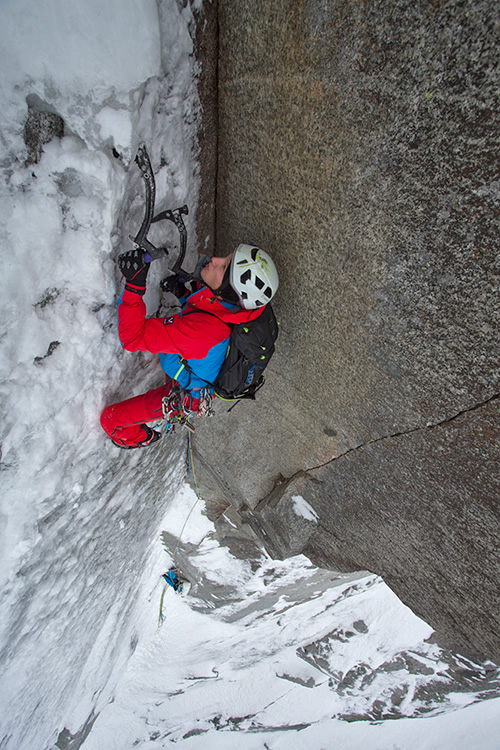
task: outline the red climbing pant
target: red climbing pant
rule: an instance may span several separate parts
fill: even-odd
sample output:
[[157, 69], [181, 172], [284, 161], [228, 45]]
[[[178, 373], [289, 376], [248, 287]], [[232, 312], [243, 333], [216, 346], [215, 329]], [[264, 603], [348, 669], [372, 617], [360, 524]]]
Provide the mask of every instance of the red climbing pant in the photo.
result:
[[[143, 394], [109, 406], [104, 410], [101, 416], [101, 426], [108, 436], [116, 443], [123, 446], [136, 446], [148, 438], [148, 432], [145, 428], [145, 423], [163, 419], [162, 399], [169, 396], [172, 392], [174, 385], [170, 379], [166, 384]], [[184, 396], [184, 407], [193, 411], [198, 411], [200, 398], [193, 398], [189, 393]]]

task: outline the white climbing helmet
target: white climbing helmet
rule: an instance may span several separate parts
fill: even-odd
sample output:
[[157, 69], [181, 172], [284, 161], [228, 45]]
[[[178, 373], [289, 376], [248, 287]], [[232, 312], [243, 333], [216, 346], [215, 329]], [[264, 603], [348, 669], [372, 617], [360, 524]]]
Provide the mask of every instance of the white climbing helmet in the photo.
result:
[[241, 307], [248, 310], [256, 309], [267, 304], [277, 292], [279, 284], [278, 274], [274, 263], [268, 253], [252, 245], [246, 244], [240, 244], [234, 253], [231, 263], [229, 280], [231, 286], [238, 295]]

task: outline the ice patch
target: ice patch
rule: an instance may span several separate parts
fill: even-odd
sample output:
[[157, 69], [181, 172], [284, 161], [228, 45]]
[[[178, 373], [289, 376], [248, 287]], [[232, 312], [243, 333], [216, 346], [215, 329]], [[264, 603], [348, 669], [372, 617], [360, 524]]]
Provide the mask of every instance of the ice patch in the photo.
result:
[[311, 522], [317, 523], [319, 517], [314, 509], [302, 496], [298, 495], [292, 496], [293, 507], [295, 514], [302, 517]]

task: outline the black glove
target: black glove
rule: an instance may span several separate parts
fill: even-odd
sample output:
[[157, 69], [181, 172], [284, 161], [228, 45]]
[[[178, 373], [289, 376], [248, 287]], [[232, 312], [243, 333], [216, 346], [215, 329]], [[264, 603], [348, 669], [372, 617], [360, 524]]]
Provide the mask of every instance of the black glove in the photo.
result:
[[171, 276], [167, 277], [160, 282], [160, 286], [162, 290], [168, 292], [172, 293], [179, 299], [185, 296], [186, 292], [186, 281], [183, 277], [176, 275]]
[[149, 270], [150, 264], [144, 262], [144, 252], [137, 248], [121, 254], [118, 258], [118, 265], [120, 270], [126, 281], [125, 289], [143, 296], [146, 289], [146, 281]]

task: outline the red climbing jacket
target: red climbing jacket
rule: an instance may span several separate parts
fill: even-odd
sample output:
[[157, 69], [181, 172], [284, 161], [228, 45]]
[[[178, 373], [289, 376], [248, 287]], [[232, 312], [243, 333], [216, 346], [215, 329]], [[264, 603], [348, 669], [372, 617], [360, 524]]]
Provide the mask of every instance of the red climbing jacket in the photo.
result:
[[[169, 318], [146, 318], [146, 307], [141, 296], [125, 289], [118, 303], [119, 337], [123, 347], [128, 351], [147, 351], [160, 354], [161, 366], [169, 376], [178, 381], [183, 388], [191, 390], [203, 388], [217, 377], [227, 352], [231, 329], [228, 323], [236, 324], [253, 320], [261, 314], [263, 308], [247, 310], [224, 303], [216, 298], [208, 287], [204, 286], [188, 298], [181, 312]], [[187, 360], [188, 368], [182, 367], [182, 359]]]

